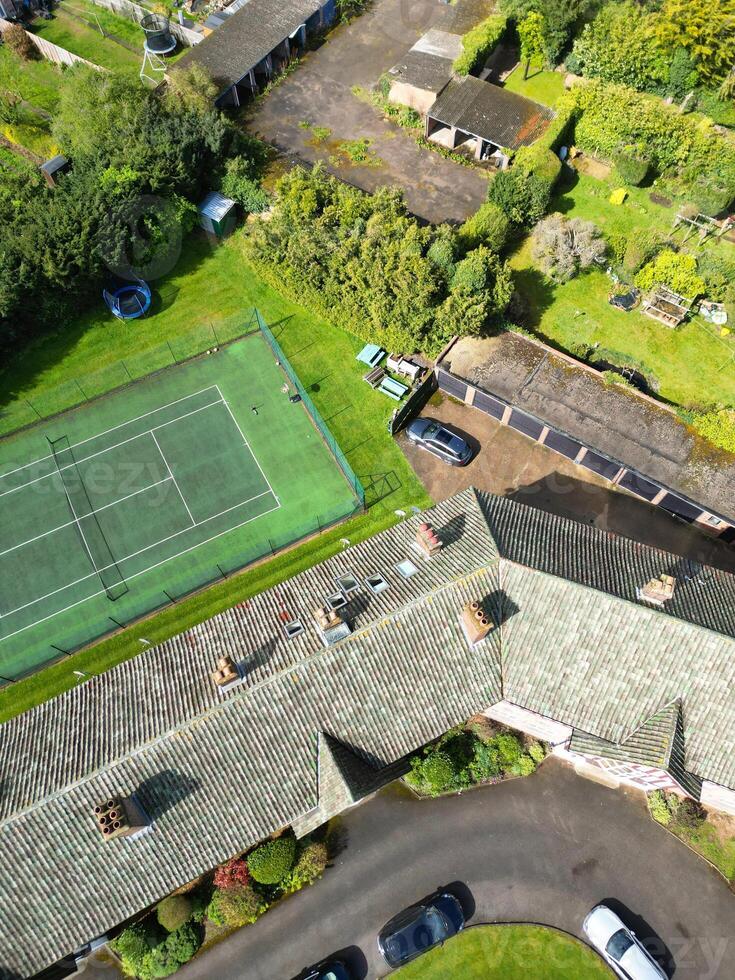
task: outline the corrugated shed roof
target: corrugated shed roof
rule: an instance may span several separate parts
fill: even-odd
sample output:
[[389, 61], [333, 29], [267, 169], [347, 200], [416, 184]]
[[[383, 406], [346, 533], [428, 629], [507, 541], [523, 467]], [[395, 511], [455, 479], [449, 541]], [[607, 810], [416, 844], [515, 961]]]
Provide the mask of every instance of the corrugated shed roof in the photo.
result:
[[322, 0], [250, 0], [246, 4], [226, 19], [224, 23], [187, 52], [172, 70], [176, 71], [195, 63], [205, 68], [219, 88], [220, 94], [239, 81], [323, 6]]
[[[342, 748], [372, 768], [388, 766], [466, 717], [504, 698], [612, 742], [624, 743], [668, 704], [682, 699], [686, 769], [700, 776], [735, 787], [735, 648], [731, 610], [722, 614], [717, 605], [735, 594], [735, 578], [703, 568], [699, 579], [681, 586], [681, 604], [663, 612], [638, 603], [629, 591], [660, 566], [665, 555], [502, 499], [470, 490], [434, 507], [429, 518], [446, 544], [440, 555], [425, 564], [411, 549], [419, 516], [378, 535], [0, 726], [0, 860], [2, 864], [0, 968], [27, 976], [283, 825], [300, 824], [319, 806], [327, 809], [354, 795]], [[103, 798], [135, 792], [154, 821], [153, 832], [134, 840], [102, 841], [90, 811]], [[326, 649], [311, 614], [337, 588], [336, 577], [350, 573], [360, 582], [343, 611], [353, 635]], [[478, 597], [490, 602], [502, 626], [475, 648], [468, 645], [458, 618], [463, 603]], [[220, 697], [209, 678], [217, 655], [228, 653], [245, 666], [247, 683]], [[332, 775], [321, 791], [318, 777], [319, 737]], [[390, 587], [375, 596], [365, 585], [366, 576], [380, 572]], [[284, 622], [299, 617], [305, 630], [293, 640], [286, 639]], [[410, 556], [419, 570], [405, 580], [393, 566]], [[714, 632], [719, 622], [730, 628], [728, 636]]]
[[430, 118], [505, 148], [515, 150], [525, 145], [530, 145], [543, 133], [554, 114], [551, 109], [486, 81], [469, 75], [464, 77], [452, 79], [440, 94], [428, 113]]
[[217, 192], [210, 192], [198, 206], [198, 211], [216, 221], [222, 220], [236, 205], [235, 201], [224, 196]]

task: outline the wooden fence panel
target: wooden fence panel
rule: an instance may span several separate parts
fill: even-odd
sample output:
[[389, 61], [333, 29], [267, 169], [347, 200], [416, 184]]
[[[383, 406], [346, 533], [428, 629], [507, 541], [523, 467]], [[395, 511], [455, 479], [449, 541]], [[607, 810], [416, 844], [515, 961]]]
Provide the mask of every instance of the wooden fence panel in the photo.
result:
[[[25, 32], [39, 52], [45, 59], [60, 65], [70, 66], [79, 63], [83, 63], [99, 71], [106, 70], [99, 66], [30, 32]], [[4, 34], [7, 29], [14, 25], [0, 17], [0, 35]]]

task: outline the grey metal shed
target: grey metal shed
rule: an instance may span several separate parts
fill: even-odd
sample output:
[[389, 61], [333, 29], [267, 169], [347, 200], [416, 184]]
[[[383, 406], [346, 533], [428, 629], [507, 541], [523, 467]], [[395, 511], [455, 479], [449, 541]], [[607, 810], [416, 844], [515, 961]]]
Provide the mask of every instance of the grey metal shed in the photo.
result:
[[200, 225], [205, 231], [223, 239], [233, 231], [236, 223], [236, 202], [216, 192], [210, 192], [198, 206]]

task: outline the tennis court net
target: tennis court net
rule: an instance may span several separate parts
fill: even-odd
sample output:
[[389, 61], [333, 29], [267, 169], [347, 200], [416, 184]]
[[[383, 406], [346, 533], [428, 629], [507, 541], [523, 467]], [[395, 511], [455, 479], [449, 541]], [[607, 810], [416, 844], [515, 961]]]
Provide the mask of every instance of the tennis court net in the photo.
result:
[[113, 601], [126, 594], [129, 590], [98, 520], [72, 450], [68, 437], [63, 436], [58, 439], [49, 441], [51, 451], [82, 546], [109, 599]]

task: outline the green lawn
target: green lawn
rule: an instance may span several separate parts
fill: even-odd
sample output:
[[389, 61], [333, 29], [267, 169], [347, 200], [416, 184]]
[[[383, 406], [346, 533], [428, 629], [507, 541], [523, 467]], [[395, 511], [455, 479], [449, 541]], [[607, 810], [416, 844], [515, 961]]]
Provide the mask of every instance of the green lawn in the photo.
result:
[[[735, 337], [721, 338], [717, 329], [696, 316], [675, 331], [637, 312], [625, 313], [609, 305], [608, 298], [614, 286], [604, 271], [595, 269], [561, 285], [552, 284], [532, 265], [530, 241], [526, 240], [511, 258], [518, 289], [528, 308], [527, 326], [542, 337], [572, 353], [577, 344], [600, 344], [600, 355], [612, 363], [627, 364], [636, 367], [657, 383], [660, 397], [678, 405], [720, 403], [735, 406], [735, 382], [733, 378]], [[675, 211], [652, 203], [646, 190], [633, 188], [627, 201], [618, 207], [609, 203], [611, 184], [585, 175], [580, 176], [563, 186], [552, 204], [552, 210], [591, 220], [609, 236], [621, 235], [627, 238], [652, 229], [669, 231]], [[732, 244], [720, 241], [706, 247], [733, 253]]]
[[0, 45], [0, 89], [15, 92], [32, 105], [53, 115], [58, 103], [58, 89], [63, 69], [48, 61], [40, 59], [27, 62], [21, 60], [5, 45]]
[[0, 722], [78, 683], [73, 671], [100, 672], [140, 652], [140, 637], [158, 642], [338, 552], [342, 536], [357, 543], [398, 520], [393, 510], [429, 505], [426, 493], [385, 427], [395, 403], [363, 383], [361, 367], [353, 358], [363, 343], [285, 299], [261, 281], [241, 260], [238, 234], [214, 251], [198, 235], [188, 240], [176, 271], [161, 284], [154, 284], [160, 295], [151, 317], [123, 325], [114, 319], [100, 301], [98, 308], [20, 353], [0, 376], [0, 389], [38, 398], [46, 385], [57, 385], [85, 372], [91, 365], [103, 369], [121, 357], [137, 358], [153, 344], [169, 339], [173, 345], [181, 342], [198, 323], [211, 322], [231, 324], [256, 305], [261, 311], [367, 491], [368, 512], [268, 562], [213, 587], [121, 633], [0, 692]]
[[554, 106], [564, 92], [564, 76], [561, 72], [543, 70], [543, 68], [532, 63], [529, 72], [529, 78], [524, 81], [524, 64], [520, 63], [513, 71], [504, 82], [504, 87], [511, 91], [548, 106]]
[[[99, 66], [115, 71], [138, 74], [141, 66], [143, 50], [142, 31], [139, 31], [140, 55], [106, 37], [95, 27], [73, 16], [72, 12], [94, 21], [89, 14], [74, 2], [70, 3], [64, 2], [55, 7], [52, 20], [35, 19], [30, 29], [33, 33]], [[113, 32], [121, 36], [123, 31], [127, 31], [127, 22], [108, 12], [108, 18], [114, 18], [115, 26]]]
[[685, 829], [677, 826], [671, 828], [675, 834], [687, 843], [696, 851], [717, 867], [730, 883], [735, 887], [735, 836], [728, 837], [719, 833], [715, 826], [707, 821], [692, 829]]
[[446, 980], [451, 977], [463, 980], [610, 980], [614, 975], [597, 954], [581, 942], [563, 933], [539, 925], [495, 925], [470, 927], [438, 948], [420, 957], [412, 963], [395, 972], [396, 980]]

